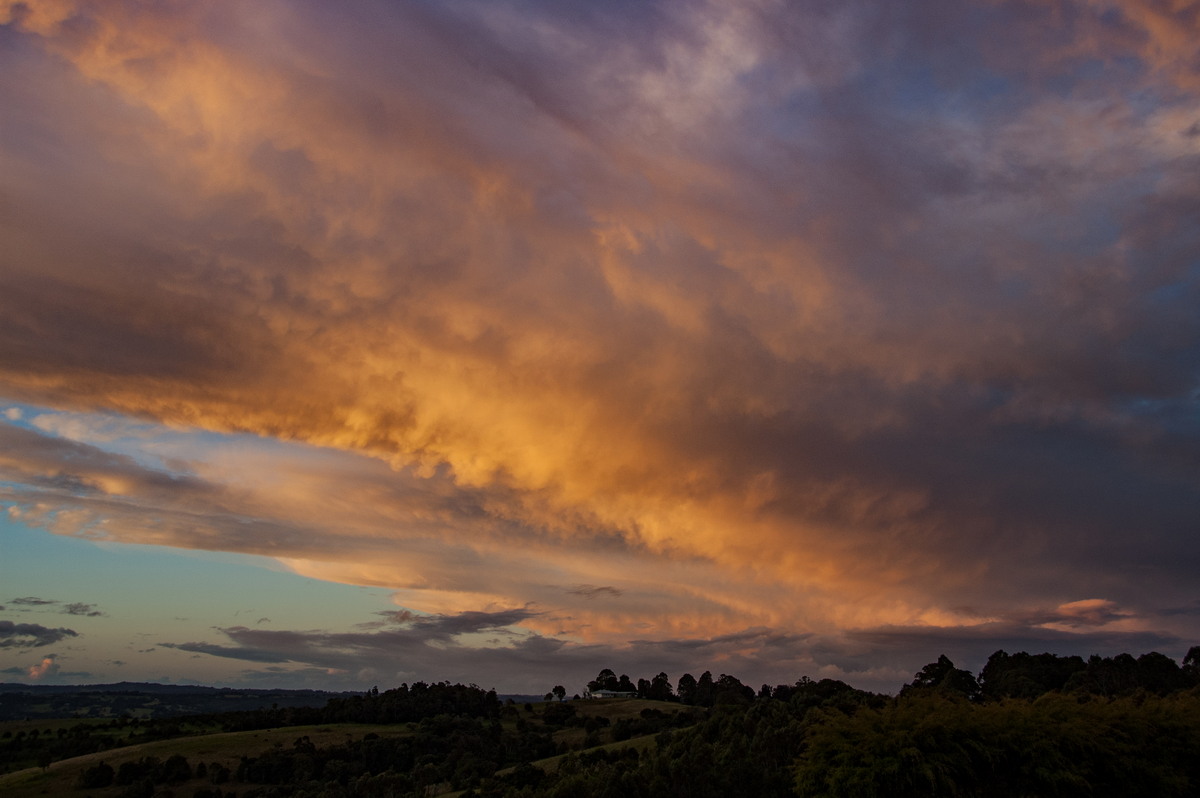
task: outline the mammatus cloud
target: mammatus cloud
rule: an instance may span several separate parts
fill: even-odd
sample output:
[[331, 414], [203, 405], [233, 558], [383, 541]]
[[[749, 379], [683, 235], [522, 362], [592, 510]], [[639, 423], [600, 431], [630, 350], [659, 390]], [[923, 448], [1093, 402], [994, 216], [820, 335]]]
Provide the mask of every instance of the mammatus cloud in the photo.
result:
[[69, 637], [78, 637], [78, 632], [65, 628], [50, 628], [38, 624], [14, 623], [10, 621], [0, 620], [0, 648], [36, 648], [57, 643]]
[[445, 618], [521, 609], [520, 628], [582, 645], [720, 639], [756, 628], [829, 639], [853, 629], [1022, 629], [1084, 636], [1099, 628], [1179, 639], [1198, 630], [1182, 607], [1196, 591], [1200, 358], [1199, 108], [1193, 11], [1150, 2], [986, 3], [652, 3], [591, 8], [562, 3], [214, 2], [169, 4], [0, 2], [0, 97], [7, 112], [0, 185], [9, 203], [0, 262], [0, 394], [59, 412], [7, 412], [0, 428], [0, 497], [14, 519], [70, 535], [274, 556], [306, 576], [393, 588], [401, 608]]

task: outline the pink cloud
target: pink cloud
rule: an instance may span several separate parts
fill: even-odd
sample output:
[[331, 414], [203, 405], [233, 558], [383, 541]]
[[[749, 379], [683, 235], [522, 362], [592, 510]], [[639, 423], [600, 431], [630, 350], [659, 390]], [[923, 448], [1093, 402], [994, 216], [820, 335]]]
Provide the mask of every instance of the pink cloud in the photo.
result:
[[50, 655], [43, 658], [39, 664], [29, 667], [27, 673], [29, 678], [33, 680], [41, 680], [45, 678], [52, 677], [59, 672], [60, 667], [55, 660], [55, 655]]

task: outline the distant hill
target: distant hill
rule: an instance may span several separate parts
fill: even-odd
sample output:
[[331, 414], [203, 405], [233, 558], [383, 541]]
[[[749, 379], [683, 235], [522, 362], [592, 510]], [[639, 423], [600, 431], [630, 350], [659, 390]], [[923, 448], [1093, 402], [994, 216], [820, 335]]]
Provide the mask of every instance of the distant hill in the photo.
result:
[[506, 703], [511, 700], [513, 702], [519, 704], [540, 702], [544, 700], [544, 695], [518, 694], [499, 694], [497, 697], [501, 702]]
[[114, 684], [82, 685], [39, 685], [0, 683], [0, 720], [42, 719], [82, 717], [99, 718], [112, 717], [161, 718], [277, 707], [322, 707], [332, 698], [349, 694], [312, 690], [254, 689], [123, 682]]

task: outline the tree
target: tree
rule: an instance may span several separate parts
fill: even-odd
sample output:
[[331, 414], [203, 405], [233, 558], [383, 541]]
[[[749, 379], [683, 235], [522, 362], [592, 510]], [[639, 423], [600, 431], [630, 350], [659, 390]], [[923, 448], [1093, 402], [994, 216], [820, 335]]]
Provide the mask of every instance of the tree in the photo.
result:
[[1054, 690], [1062, 690], [1074, 674], [1085, 670], [1086, 664], [1080, 656], [1059, 656], [1048, 653], [1033, 655], [1021, 651], [1011, 655], [1002, 650], [993, 653], [980, 673], [979, 682], [981, 695], [986, 699], [1015, 698], [1032, 699]]
[[694, 693], [693, 703], [700, 706], [712, 706], [715, 698], [714, 691], [714, 682], [711, 672], [706, 670], [697, 681]]
[[747, 704], [753, 699], [755, 694], [753, 688], [743, 685], [740, 680], [733, 676], [722, 673], [714, 685], [713, 698], [713, 704]]
[[1200, 685], [1200, 646], [1192, 646], [1188, 651], [1183, 660], [1181, 669], [1187, 679], [1194, 685]]
[[665, 672], [661, 672], [651, 680], [649, 689], [646, 697], [653, 700], [666, 701], [672, 700], [674, 696], [671, 684], [669, 678]]
[[1137, 658], [1137, 678], [1138, 686], [1156, 694], [1163, 695], [1185, 687], [1188, 682], [1187, 676], [1181, 670], [1174, 660], [1158, 652], [1149, 652]]
[[566, 690], [564, 686], [560, 685], [557, 685], [552, 688], [553, 695], [557, 697], [560, 702], [565, 700], [566, 694]]
[[678, 683], [677, 692], [680, 701], [685, 704], [693, 704], [694, 702], [697, 685], [696, 678], [689, 673], [685, 673], [680, 678]]
[[929, 663], [915, 675], [914, 681], [903, 687], [900, 694], [916, 689], [930, 689], [939, 691], [960, 693], [973, 699], [979, 695], [979, 686], [974, 676], [968, 671], [956, 668], [951, 660], [943, 654], [933, 663]]
[[587, 683], [588, 690], [594, 692], [598, 690], [617, 690], [619, 682], [615, 673], [611, 669], [605, 668], [598, 673], [597, 678]]

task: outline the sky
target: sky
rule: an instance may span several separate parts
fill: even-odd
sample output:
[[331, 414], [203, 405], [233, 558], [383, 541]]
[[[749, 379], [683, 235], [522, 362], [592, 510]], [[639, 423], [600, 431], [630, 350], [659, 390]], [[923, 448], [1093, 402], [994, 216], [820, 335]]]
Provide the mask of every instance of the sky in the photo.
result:
[[754, 686], [832, 677], [866, 689], [893, 691], [941, 653], [976, 671], [996, 649], [1088, 655], [1159, 651], [1177, 659], [1200, 640], [1200, 37], [1200, 4], [1192, 0], [733, 0], [585, 2], [581, 0], [0, 0], [0, 681], [55, 683], [142, 681], [345, 690], [449, 679], [510, 692], [578, 691], [603, 667], [638, 678], [729, 673]]

